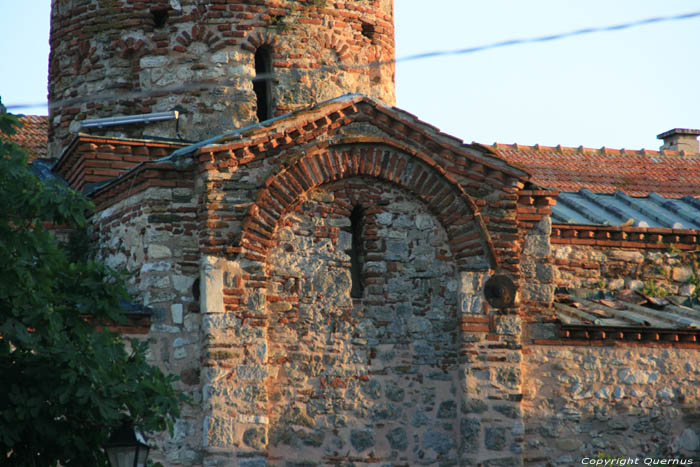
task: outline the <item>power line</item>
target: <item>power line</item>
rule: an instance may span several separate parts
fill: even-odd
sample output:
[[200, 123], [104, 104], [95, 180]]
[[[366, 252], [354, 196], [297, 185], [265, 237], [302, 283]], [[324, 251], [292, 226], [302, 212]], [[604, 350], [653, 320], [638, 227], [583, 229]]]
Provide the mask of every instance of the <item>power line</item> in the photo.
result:
[[[365, 64], [355, 64], [325, 65], [305, 71], [305, 73], [372, 68], [440, 57], [464, 55], [495, 49], [527, 44], [550, 42], [578, 36], [617, 31], [658, 23], [680, 21], [700, 17], [700, 10], [676, 15], [652, 17], [640, 20], [608, 26], [585, 28], [557, 34], [507, 40], [473, 47], [450, 50], [434, 51], [411, 55], [388, 61], [378, 61]], [[147, 97], [156, 94], [178, 93], [189, 91], [201, 91], [209, 89], [235, 87], [239, 85], [237, 81], [197, 82], [184, 86], [159, 88], [155, 90], [134, 91], [108, 95], [104, 94], [87, 98], [62, 99], [52, 102], [51, 106], [75, 105], [106, 100], [126, 100]], [[6, 105], [6, 109], [17, 109], [33, 107], [49, 107], [46, 102], [31, 104], [20, 104]], [[255, 79], [275, 79], [275, 74], [256, 75]], [[310, 62], [309, 66], [315, 65]]]

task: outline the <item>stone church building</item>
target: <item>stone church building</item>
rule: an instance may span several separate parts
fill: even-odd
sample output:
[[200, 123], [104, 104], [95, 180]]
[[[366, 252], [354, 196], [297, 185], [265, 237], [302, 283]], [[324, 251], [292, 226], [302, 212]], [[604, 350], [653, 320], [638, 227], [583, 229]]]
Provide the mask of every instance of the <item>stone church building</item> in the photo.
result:
[[152, 459], [167, 465], [200, 466], [465, 466], [580, 465], [585, 458], [611, 457], [700, 460], [700, 363], [697, 255], [700, 245], [700, 163], [695, 130], [676, 129], [661, 135], [667, 144], [659, 151], [467, 144], [395, 107], [393, 0], [52, 0], [47, 158], [34, 162], [89, 196], [97, 206], [90, 233], [99, 258], [114, 268], [127, 268], [133, 300], [151, 311], [134, 314], [123, 332], [150, 342], [152, 362], [179, 376], [178, 387], [192, 397], [173, 433], [152, 438]]

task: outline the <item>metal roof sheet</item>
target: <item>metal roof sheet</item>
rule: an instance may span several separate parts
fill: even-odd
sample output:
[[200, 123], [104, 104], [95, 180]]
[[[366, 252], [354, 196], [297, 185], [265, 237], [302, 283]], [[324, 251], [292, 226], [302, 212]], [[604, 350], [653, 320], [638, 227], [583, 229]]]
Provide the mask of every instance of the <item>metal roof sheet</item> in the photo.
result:
[[632, 225], [640, 227], [659, 227], [683, 229], [700, 229], [700, 200], [690, 196], [686, 196], [682, 198], [666, 198], [656, 193], [652, 193], [644, 197], [632, 197], [619, 190], [612, 194], [594, 193], [584, 188], [577, 192], [561, 192], [557, 198], [557, 203], [552, 209], [552, 219], [554, 223], [566, 224], [607, 225], [615, 226], [624, 225]]

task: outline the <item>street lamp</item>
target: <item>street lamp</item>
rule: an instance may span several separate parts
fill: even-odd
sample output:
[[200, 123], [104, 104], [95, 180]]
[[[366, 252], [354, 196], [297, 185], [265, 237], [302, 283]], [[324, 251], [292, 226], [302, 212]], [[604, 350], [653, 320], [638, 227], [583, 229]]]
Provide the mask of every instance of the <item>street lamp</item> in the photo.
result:
[[111, 467], [145, 467], [149, 451], [149, 447], [146, 443], [145, 438], [141, 432], [133, 427], [130, 422], [125, 422], [120, 428], [115, 431], [107, 442], [102, 446], [107, 456]]

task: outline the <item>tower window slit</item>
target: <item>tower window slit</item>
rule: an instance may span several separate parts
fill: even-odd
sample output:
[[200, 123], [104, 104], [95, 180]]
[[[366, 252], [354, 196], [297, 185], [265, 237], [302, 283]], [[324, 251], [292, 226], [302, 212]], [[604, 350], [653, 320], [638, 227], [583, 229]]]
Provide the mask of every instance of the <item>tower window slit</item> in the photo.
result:
[[160, 29], [164, 28], [166, 24], [168, 19], [169, 13], [167, 9], [160, 9], [151, 11], [152, 18], [154, 23], [154, 29]]
[[351, 226], [351, 234], [352, 238], [350, 254], [351, 264], [351, 298], [361, 298], [363, 293], [363, 288], [361, 279], [362, 271], [362, 212], [360, 206], [355, 206], [350, 216]]
[[270, 47], [265, 45], [258, 48], [255, 54], [255, 68], [256, 76], [253, 83], [254, 91], [256, 95], [257, 107], [257, 113], [258, 121], [263, 121], [273, 117], [272, 96], [272, 85], [273, 81], [272, 72], [272, 51]]

